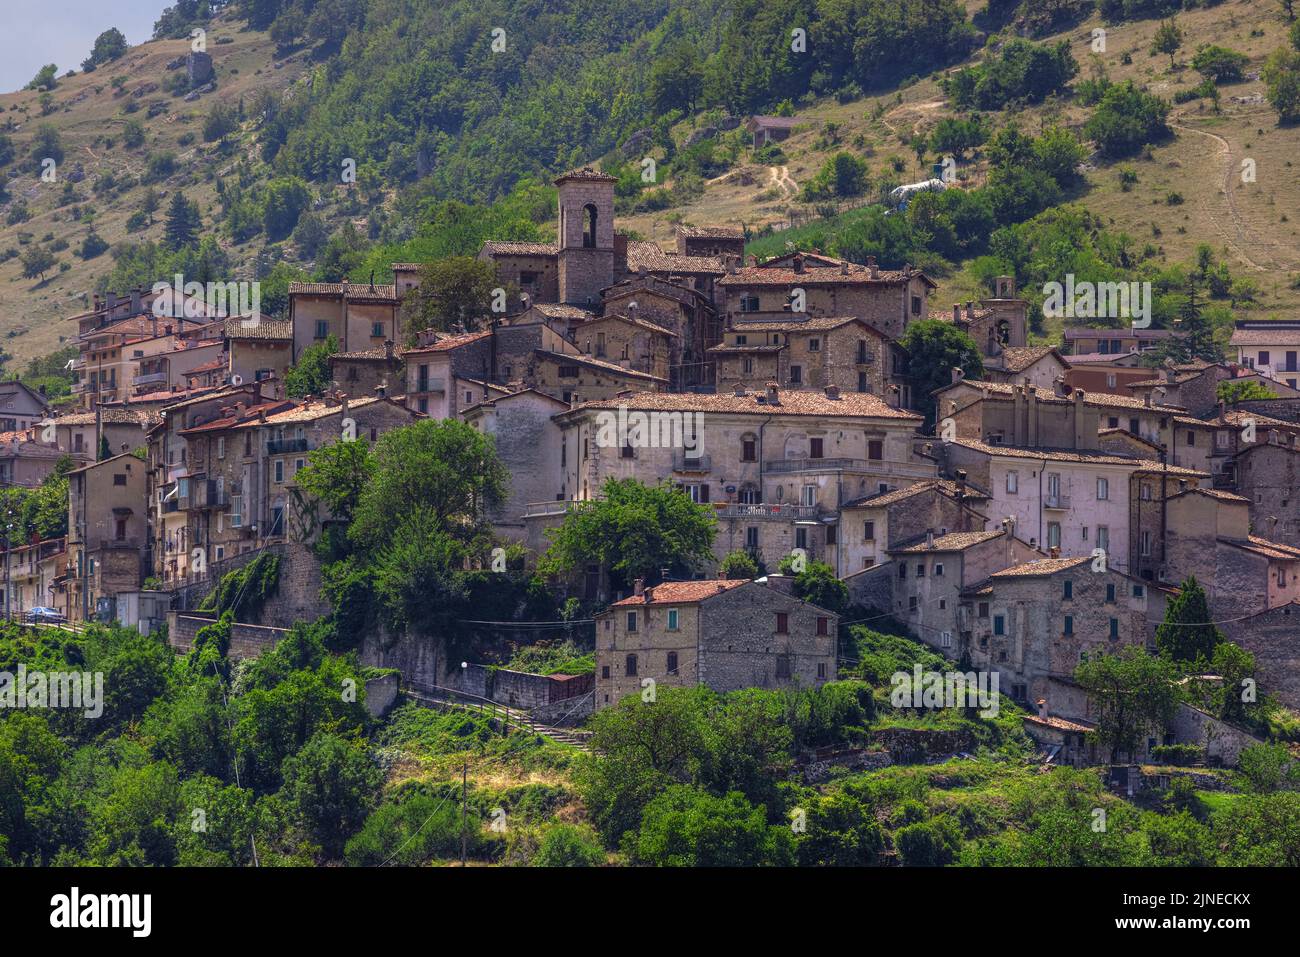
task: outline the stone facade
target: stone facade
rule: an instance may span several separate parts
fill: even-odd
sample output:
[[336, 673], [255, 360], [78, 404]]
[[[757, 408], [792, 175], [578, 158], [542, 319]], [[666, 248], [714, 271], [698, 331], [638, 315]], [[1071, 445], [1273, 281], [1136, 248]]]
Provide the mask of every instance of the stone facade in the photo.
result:
[[143, 577], [149, 550], [148, 534], [147, 463], [127, 452], [69, 472], [69, 531], [66, 544], [75, 564], [76, 581], [70, 584], [72, 606], [70, 618], [83, 621], [87, 607], [93, 616], [99, 599], [110, 598], [118, 592], [138, 589]]
[[1222, 622], [1219, 627], [1229, 639], [1240, 645], [1255, 656], [1257, 668], [1257, 678], [1264, 692], [1276, 695], [1284, 706], [1294, 709], [1300, 708], [1300, 603], [1293, 601], [1244, 618], [1236, 618]]
[[762, 388], [771, 380], [787, 388], [822, 388], [832, 384], [844, 392], [867, 392], [884, 397], [894, 380], [894, 348], [881, 333], [864, 321], [854, 318], [816, 318], [805, 315], [778, 321], [735, 322], [725, 331], [722, 343], [707, 350], [716, 362], [716, 383], [719, 391]]
[[602, 290], [614, 281], [614, 186], [617, 178], [586, 169], [557, 178], [559, 210], [558, 235], [558, 293], [560, 302], [591, 308], [600, 303]]
[[835, 678], [838, 616], [759, 582], [719, 581], [669, 582], [622, 600], [597, 616], [596, 708], [610, 707], [629, 694], [643, 695], [655, 687], [689, 687], [703, 683], [719, 693], [744, 688], [813, 687]]
[[1256, 533], [1271, 540], [1300, 547], [1300, 448], [1296, 444], [1296, 433], [1266, 432], [1261, 428], [1257, 432], [1258, 441], [1252, 446], [1245, 447], [1235, 460], [1236, 491], [1248, 501], [1252, 526]]

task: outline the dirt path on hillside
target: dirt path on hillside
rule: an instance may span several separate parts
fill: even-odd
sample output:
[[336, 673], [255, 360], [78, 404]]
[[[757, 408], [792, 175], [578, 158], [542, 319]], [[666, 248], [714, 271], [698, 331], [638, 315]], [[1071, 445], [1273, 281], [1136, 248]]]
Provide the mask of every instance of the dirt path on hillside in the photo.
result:
[[1222, 217], [1207, 209], [1207, 215], [1228, 246], [1243, 261], [1257, 271], [1266, 271], [1270, 268], [1276, 268], [1276, 262], [1271, 262], [1266, 266], [1255, 261], [1246, 251], [1248, 246], [1268, 246], [1266, 242], [1252, 235], [1236, 205], [1235, 187], [1240, 170], [1230, 143], [1223, 137], [1217, 134], [1176, 123], [1170, 121], [1171, 128], [1210, 138], [1218, 145], [1225, 161], [1222, 189], [1225, 199], [1228, 223], [1224, 222]]

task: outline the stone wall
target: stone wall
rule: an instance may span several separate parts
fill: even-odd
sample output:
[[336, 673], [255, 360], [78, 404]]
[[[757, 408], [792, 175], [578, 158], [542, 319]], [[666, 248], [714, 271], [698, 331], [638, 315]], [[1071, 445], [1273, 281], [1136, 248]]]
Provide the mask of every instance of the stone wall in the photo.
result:
[[[232, 623], [229, 656], [236, 659], [256, 657], [269, 650], [285, 635], [286, 629], [239, 623]], [[178, 653], [187, 653], [192, 650], [195, 638], [200, 629], [217, 621], [216, 616], [170, 612], [168, 616], [168, 643]]]
[[1257, 663], [1257, 679], [1262, 693], [1274, 694], [1287, 707], [1300, 709], [1300, 603], [1291, 603], [1242, 619], [1223, 622], [1220, 626], [1228, 638], [1254, 655]]
[[1233, 767], [1237, 765], [1241, 751], [1262, 741], [1244, 730], [1226, 723], [1198, 709], [1182, 703], [1170, 728], [1175, 735], [1178, 743], [1195, 744], [1205, 749], [1206, 759], [1209, 764]]

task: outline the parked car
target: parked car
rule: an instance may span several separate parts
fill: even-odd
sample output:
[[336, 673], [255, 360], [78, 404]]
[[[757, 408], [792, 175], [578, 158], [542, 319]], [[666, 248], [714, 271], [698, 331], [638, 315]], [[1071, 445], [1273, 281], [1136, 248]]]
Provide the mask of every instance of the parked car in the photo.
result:
[[24, 618], [27, 623], [34, 623], [62, 624], [66, 622], [66, 616], [52, 607], [38, 606], [30, 609], [25, 613]]

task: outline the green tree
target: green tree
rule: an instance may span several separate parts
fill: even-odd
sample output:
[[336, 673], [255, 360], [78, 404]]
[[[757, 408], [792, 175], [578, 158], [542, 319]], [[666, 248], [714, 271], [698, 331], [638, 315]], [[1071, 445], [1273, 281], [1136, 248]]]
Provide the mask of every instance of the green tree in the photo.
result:
[[908, 355], [907, 369], [913, 384], [913, 397], [919, 408], [926, 416], [928, 424], [936, 420], [934, 390], [951, 383], [953, 369], [961, 369], [967, 379], [980, 379], [983, 374], [983, 358], [973, 338], [950, 322], [926, 319], [910, 323], [899, 343]]
[[365, 489], [373, 479], [377, 464], [367, 444], [358, 440], [328, 443], [309, 453], [307, 466], [296, 473], [295, 482], [305, 492], [325, 505], [333, 519], [349, 524]]
[[1154, 34], [1151, 50], [1152, 55], [1163, 54], [1168, 54], [1170, 58], [1170, 70], [1174, 68], [1174, 53], [1181, 48], [1183, 35], [1175, 21], [1172, 19], [1167, 21], [1163, 21]]
[[718, 573], [722, 578], [740, 580], [751, 580], [759, 575], [758, 565], [748, 552], [741, 550], [734, 550], [725, 556], [719, 566]]
[[673, 44], [654, 62], [650, 72], [650, 97], [657, 114], [668, 114], [675, 110], [682, 110], [688, 115], [695, 112], [696, 103], [703, 88], [703, 62], [698, 48], [690, 41], [682, 40]]
[[639, 834], [634, 845], [634, 855], [637, 862], [656, 866], [701, 867], [788, 866], [794, 863], [792, 831], [784, 825], [768, 825], [764, 808], [752, 805], [737, 791], [720, 798], [686, 785], [677, 785], [667, 789], [646, 806]]
[[807, 562], [803, 571], [794, 572], [794, 556], [784, 557], [779, 566], [782, 575], [794, 574], [793, 591], [796, 597], [837, 614], [844, 610], [849, 604], [848, 586], [837, 577], [832, 566], [824, 562], [816, 561]]
[[1216, 388], [1216, 394], [1219, 400], [1231, 405], [1245, 401], [1275, 399], [1278, 395], [1257, 379], [1243, 379], [1241, 380], [1227, 380], [1220, 382]]
[[605, 864], [606, 855], [594, 830], [589, 825], [560, 823], [549, 825], [543, 832], [536, 852], [530, 862], [533, 867], [595, 867]]
[[371, 756], [359, 745], [329, 733], [318, 732], [299, 751], [284, 761], [282, 795], [305, 823], [309, 832], [328, 857], [337, 857], [342, 851], [348, 837], [361, 826], [373, 805], [374, 797], [382, 780], [382, 773]]
[[1166, 120], [1169, 107], [1168, 103], [1137, 88], [1131, 80], [1109, 86], [1084, 128], [1085, 135], [1095, 140], [1102, 153], [1110, 158], [1121, 158], [1137, 152], [1142, 146], [1162, 140], [1169, 132]]
[[98, 66], [119, 58], [127, 52], [128, 46], [124, 34], [115, 27], [100, 33], [96, 39], [89, 57], [82, 64], [83, 70], [92, 70]]
[[1247, 718], [1252, 702], [1247, 700], [1247, 689], [1254, 690], [1256, 663], [1254, 655], [1234, 642], [1224, 640], [1214, 650], [1210, 666], [1212, 673], [1221, 677], [1222, 681], [1216, 695], [1216, 713], [1225, 720], [1240, 722]]
[[1300, 763], [1293, 757], [1284, 743], [1260, 743], [1244, 749], [1239, 756], [1238, 770], [1247, 783], [1251, 791], [1256, 794], [1269, 794], [1288, 787], [1300, 780]]
[[198, 244], [198, 234], [201, 227], [201, 218], [197, 204], [187, 200], [182, 191], [178, 190], [173, 194], [167, 213], [164, 228], [164, 241], [173, 250], [192, 248]]
[[57, 163], [62, 163], [65, 155], [60, 134], [54, 126], [48, 123], [43, 123], [38, 127], [31, 143], [30, 152], [34, 167], [39, 174], [45, 159], [52, 159]]
[[405, 327], [413, 340], [419, 331], [430, 329], [441, 331], [473, 331], [491, 314], [493, 291], [499, 285], [495, 265], [469, 256], [452, 256], [422, 265], [420, 272], [420, 286], [407, 295], [403, 303]]
[[1194, 667], [1206, 665], [1213, 658], [1216, 647], [1225, 640], [1224, 635], [1212, 621], [1206, 593], [1194, 576], [1190, 576], [1180, 584], [1179, 594], [1167, 603], [1164, 621], [1156, 629], [1156, 643], [1161, 655], [1169, 661]]
[[54, 254], [47, 248], [33, 242], [23, 253], [21, 259], [24, 278], [40, 278], [41, 282], [45, 282], [45, 274], [56, 265], [57, 260]]
[[32, 80], [25, 86], [25, 90], [53, 90], [57, 85], [56, 75], [57, 73], [57, 64], [47, 64], [40, 69]]
[[603, 486], [600, 498], [583, 502], [567, 512], [563, 524], [550, 532], [550, 546], [538, 565], [543, 574], [563, 574], [593, 562], [620, 577], [625, 584], [640, 578], [651, 584], [660, 581], [664, 570], [684, 576], [709, 557], [717, 523], [709, 507], [695, 504], [685, 493], [667, 484], [647, 486], [634, 479], [610, 479]]
[[1075, 679], [1089, 695], [1096, 707], [1094, 736], [1097, 742], [1107, 748], [1112, 764], [1121, 751], [1131, 758], [1136, 752], [1141, 739], [1151, 731], [1162, 731], [1176, 711], [1179, 701], [1173, 670], [1169, 662], [1150, 656], [1141, 648], [1129, 647], [1114, 655], [1102, 655], [1081, 663], [1075, 671]]
[[331, 383], [329, 357], [339, 351], [338, 339], [331, 333], [325, 340], [313, 344], [304, 349], [297, 362], [286, 370], [285, 377], [286, 394], [293, 398], [300, 398], [307, 395], [321, 395], [328, 389]]
[[1276, 50], [1266, 61], [1262, 73], [1266, 83], [1267, 95], [1270, 103], [1278, 113], [1282, 122], [1289, 123], [1300, 119], [1300, 52], [1283, 49]]
[[303, 181], [295, 177], [284, 177], [273, 180], [266, 186], [264, 200], [263, 225], [269, 239], [274, 242], [283, 239], [292, 233], [298, 223], [301, 213], [310, 203], [310, 193]]
[[1203, 76], [1218, 83], [1240, 81], [1243, 77], [1245, 68], [1249, 61], [1249, 57], [1240, 52], [1216, 45], [1201, 45], [1191, 60], [1192, 67]]

